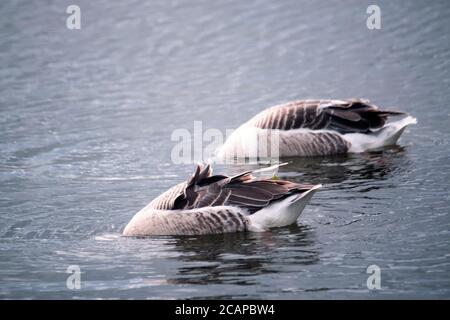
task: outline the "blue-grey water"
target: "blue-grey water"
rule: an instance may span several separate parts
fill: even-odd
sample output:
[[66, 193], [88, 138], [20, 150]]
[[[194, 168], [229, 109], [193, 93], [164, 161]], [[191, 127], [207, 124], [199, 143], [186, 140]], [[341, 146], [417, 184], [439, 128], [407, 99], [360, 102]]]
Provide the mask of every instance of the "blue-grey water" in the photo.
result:
[[[0, 298], [151, 298], [264, 298], [287, 299], [344, 298], [450, 298], [450, 3], [446, 1], [376, 1], [381, 10], [381, 30], [369, 30], [366, 25], [368, 1], [180, 1], [25, 1], [1, 1], [0, 7]], [[194, 165], [176, 165], [171, 162], [172, 132], [180, 127], [192, 131], [196, 119], [206, 128], [234, 128], [265, 107], [295, 99], [366, 97], [383, 108], [405, 110], [419, 119], [405, 132], [397, 147], [370, 153], [333, 157], [289, 160], [290, 164], [282, 168], [278, 177], [306, 183], [322, 183], [325, 187], [317, 193], [296, 224], [259, 234], [248, 233], [195, 237], [160, 237], [137, 239], [120, 237], [120, 232], [131, 217], [158, 194], [187, 177]], [[66, 29], [66, 7], [75, 3], [81, 7], [81, 30]], [[67, 267], [74, 264], [81, 268], [81, 289], [66, 288]], [[381, 272], [381, 290], [369, 290], [366, 284], [369, 265], [377, 265]], [[218, 172], [231, 173], [244, 168], [220, 166]]]

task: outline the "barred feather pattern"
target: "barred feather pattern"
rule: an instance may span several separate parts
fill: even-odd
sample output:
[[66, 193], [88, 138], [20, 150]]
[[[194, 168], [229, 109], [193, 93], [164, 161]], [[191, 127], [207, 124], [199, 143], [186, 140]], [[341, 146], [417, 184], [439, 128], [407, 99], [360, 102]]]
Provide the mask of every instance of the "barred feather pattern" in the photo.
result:
[[172, 187], [166, 191], [150, 202], [146, 207], [161, 210], [171, 210], [174, 206], [175, 201], [178, 197], [183, 195], [187, 186], [187, 182], [182, 182]]
[[317, 132], [309, 130], [293, 130], [291, 131], [282, 132], [279, 136], [280, 141], [279, 142], [280, 148], [279, 152], [285, 157], [298, 156], [298, 155], [307, 156], [323, 156], [347, 153], [351, 145], [347, 140], [343, 139], [340, 134], [330, 131], [317, 131]]
[[218, 206], [214, 207], [209, 207], [192, 210], [186, 210], [182, 211], [176, 210], [154, 210], [149, 214], [144, 212], [133, 217], [134, 221], [130, 222], [129, 227], [124, 230], [125, 235], [129, 234], [134, 236], [157, 235], [191, 235], [218, 234], [243, 231], [247, 230], [250, 223], [244, 211], [240, 208], [227, 206]]
[[314, 130], [333, 130], [342, 134], [358, 132], [365, 133], [373, 129], [381, 128], [386, 122], [389, 115], [402, 115], [405, 113], [394, 111], [386, 111], [380, 110], [376, 105], [370, 104], [368, 100], [358, 99], [349, 99], [347, 100], [302, 100], [290, 102], [269, 108], [261, 112], [248, 121], [245, 126], [267, 129], [290, 130], [303, 128]]

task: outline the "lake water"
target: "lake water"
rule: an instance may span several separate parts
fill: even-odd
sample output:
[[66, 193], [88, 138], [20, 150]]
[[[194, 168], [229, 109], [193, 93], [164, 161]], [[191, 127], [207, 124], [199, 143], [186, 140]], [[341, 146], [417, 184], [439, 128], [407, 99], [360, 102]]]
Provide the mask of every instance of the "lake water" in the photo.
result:
[[[0, 298], [168, 298], [263, 298], [286, 299], [347, 298], [450, 298], [450, 3], [446, 1], [376, 1], [381, 9], [382, 30], [369, 30], [366, 25], [368, 1], [229, 1], [221, 3], [209, 1], [75, 1], [81, 7], [81, 30], [66, 29], [66, 9], [73, 1], [34, 2], [24, 1], [1, 1], [0, 7]], [[158, 194], [189, 176], [195, 165], [176, 165], [171, 162], [171, 133], [180, 127], [192, 131], [196, 119], [206, 128], [234, 128], [264, 108], [294, 99], [366, 97], [383, 108], [404, 110], [418, 118], [418, 124], [408, 128], [397, 147], [371, 153], [326, 158], [294, 159], [278, 173], [280, 178], [323, 185], [295, 225], [259, 234], [248, 233], [195, 237], [161, 237], [138, 239], [120, 237], [120, 232], [132, 216]], [[81, 290], [71, 290], [66, 287], [67, 267], [74, 264], [81, 268]], [[381, 290], [369, 290], [366, 284], [369, 265], [378, 265], [381, 271]], [[218, 166], [216, 172], [233, 173], [246, 168]]]

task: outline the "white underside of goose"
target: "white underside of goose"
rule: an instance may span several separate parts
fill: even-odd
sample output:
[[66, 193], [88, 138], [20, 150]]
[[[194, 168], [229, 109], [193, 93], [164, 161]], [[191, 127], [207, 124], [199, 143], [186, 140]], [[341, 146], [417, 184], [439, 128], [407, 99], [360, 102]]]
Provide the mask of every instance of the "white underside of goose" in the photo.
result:
[[315, 185], [308, 191], [299, 195], [294, 195], [283, 200], [272, 204], [262, 209], [249, 217], [251, 231], [263, 231], [269, 228], [285, 226], [295, 223], [304, 209], [306, 205], [312, 197], [321, 187], [321, 185]]
[[384, 127], [370, 134], [352, 133], [342, 135], [344, 139], [350, 143], [350, 147], [348, 152], [353, 153], [358, 153], [370, 150], [378, 149], [384, 147], [396, 145], [400, 137], [408, 125], [415, 124], [417, 123], [417, 119], [411, 116], [408, 116], [403, 119], [386, 124]]
[[[300, 185], [286, 181], [281, 181], [287, 193], [275, 195], [279, 190], [280, 186], [269, 187], [271, 180], [257, 180], [249, 173], [245, 173], [236, 177], [225, 177], [222, 184], [222, 180], [203, 186], [204, 181], [213, 180], [215, 176], [199, 177], [205, 169], [203, 168], [196, 173], [188, 184], [180, 184], [163, 194], [137, 213], [126, 226], [123, 232], [124, 236], [175, 235], [217, 234], [244, 231], [260, 232], [275, 227], [285, 226], [296, 222], [304, 208], [313, 195], [322, 186], [318, 185]], [[190, 202], [189, 197], [194, 198], [194, 202], [187, 204], [185, 209], [159, 209], [177, 207], [176, 202], [180, 200]], [[249, 206], [256, 199], [262, 200], [267, 197], [267, 204], [251, 210]], [[221, 201], [226, 205], [212, 205], [225, 194]], [[203, 207], [194, 207], [205, 201], [211, 205]], [[228, 191], [234, 189], [227, 189], [229, 185], [237, 187], [236, 191]], [[258, 189], [267, 184], [267, 189]], [[223, 189], [217, 191], [218, 186]], [[246, 192], [247, 187], [251, 193]], [[272, 192], [272, 196], [267, 195]]]
[[283, 157], [329, 155], [347, 153], [357, 153], [389, 146], [395, 145], [403, 132], [408, 125], [418, 123], [413, 116], [406, 116], [400, 120], [386, 123], [388, 116], [403, 114], [395, 111], [383, 111], [363, 100], [354, 99], [346, 101], [299, 101], [273, 107], [263, 111], [235, 130], [221, 147], [216, 152], [216, 161], [240, 158], [257, 158], [261, 159]]

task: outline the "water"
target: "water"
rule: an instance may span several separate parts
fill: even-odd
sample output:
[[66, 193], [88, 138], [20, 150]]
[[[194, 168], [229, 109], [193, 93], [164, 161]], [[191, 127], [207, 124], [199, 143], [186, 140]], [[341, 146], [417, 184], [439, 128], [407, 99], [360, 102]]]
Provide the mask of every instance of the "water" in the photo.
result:
[[[0, 2], [0, 281], [0, 298], [263, 298], [288, 299], [309, 298], [450, 298], [450, 161], [450, 72], [450, 6], [448, 1], [380, 1], [382, 30], [366, 29], [366, 10], [371, 1], [302, 1], [230, 1], [220, 4], [209, 1], [76, 1], [82, 12], [82, 30], [68, 30], [65, 26], [67, 1], [33, 3], [24, 0]], [[159, 237], [148, 239], [125, 239], [119, 233], [134, 213], [167, 188], [185, 179], [194, 166], [171, 164], [171, 133], [178, 128], [192, 129], [194, 120], [202, 120], [204, 128], [232, 129], [265, 107], [294, 99], [366, 97], [381, 106], [407, 111], [418, 118], [419, 123], [406, 131], [398, 147], [365, 154], [324, 158], [294, 159], [278, 175], [294, 181], [325, 184], [300, 217], [298, 224], [264, 233], [193, 237]], [[373, 264], [380, 266], [382, 290], [368, 290], [366, 268]], [[68, 265], [81, 266], [81, 290], [68, 290], [66, 284]], [[232, 173], [244, 168], [218, 167], [217, 172]]]

